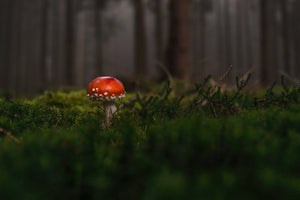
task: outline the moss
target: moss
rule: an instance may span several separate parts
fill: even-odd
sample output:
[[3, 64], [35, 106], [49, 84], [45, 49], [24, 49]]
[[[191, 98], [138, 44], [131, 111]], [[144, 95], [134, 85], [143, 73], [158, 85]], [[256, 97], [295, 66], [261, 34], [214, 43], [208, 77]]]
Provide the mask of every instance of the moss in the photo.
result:
[[[84, 91], [67, 91], [47, 92], [32, 99], [0, 100], [0, 192], [3, 199], [79, 199], [83, 198], [92, 199], [184, 199], [295, 199], [299, 194], [300, 174], [298, 168], [300, 161], [299, 136], [300, 124], [298, 88], [291, 88], [275, 94], [269, 90], [263, 94], [242, 92], [222, 92], [216, 89], [212, 95], [206, 87], [198, 87], [193, 95], [184, 97], [171, 95], [172, 90], [167, 82], [158, 93], [153, 91], [148, 94], [127, 94], [127, 97], [118, 103], [119, 111], [114, 117], [113, 124], [109, 129], [102, 129], [103, 115], [100, 102], [89, 102]], [[214, 106], [216, 117], [211, 108], [211, 102]], [[206, 100], [200, 103], [196, 103], [202, 98]]]

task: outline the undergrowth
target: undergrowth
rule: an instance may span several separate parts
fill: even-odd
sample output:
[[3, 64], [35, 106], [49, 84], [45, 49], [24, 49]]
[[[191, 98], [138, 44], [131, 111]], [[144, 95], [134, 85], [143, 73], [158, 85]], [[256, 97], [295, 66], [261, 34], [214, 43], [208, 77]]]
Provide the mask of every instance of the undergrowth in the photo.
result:
[[84, 91], [58, 92], [47, 92], [32, 99], [0, 99], [0, 191], [1, 199], [208, 199], [298, 199], [300, 195], [300, 127], [299, 86], [286, 86], [283, 76], [281, 86], [273, 85], [262, 94], [258, 95], [243, 90], [250, 79], [250, 75], [245, 79], [236, 78], [236, 89], [232, 91], [221, 91], [219, 83], [211, 85], [208, 76], [202, 83], [198, 83], [188, 96], [173, 96], [170, 82], [166, 82], [158, 93], [144, 94], [128, 94], [126, 98], [118, 103], [118, 112], [114, 117], [112, 126], [106, 130], [102, 126], [104, 119], [101, 102], [89, 102]]

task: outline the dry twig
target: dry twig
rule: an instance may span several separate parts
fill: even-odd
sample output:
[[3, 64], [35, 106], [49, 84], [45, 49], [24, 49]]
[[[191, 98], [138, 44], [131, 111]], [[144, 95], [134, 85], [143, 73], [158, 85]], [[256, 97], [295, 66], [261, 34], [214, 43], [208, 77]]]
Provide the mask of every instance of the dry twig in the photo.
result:
[[[217, 87], [219, 87], [224, 80], [227, 75], [229, 74], [232, 69], [232, 65], [230, 65], [225, 72], [219, 79], [217, 83], [209, 90], [209, 97], [210, 97], [214, 94]], [[203, 101], [205, 97], [203, 97], [199, 99], [194, 105], [194, 107], [198, 105]]]
[[4, 134], [6, 136], [10, 139], [17, 143], [20, 143], [21, 141], [19, 139], [12, 135], [12, 133], [3, 129], [4, 128], [0, 128], [0, 133]]

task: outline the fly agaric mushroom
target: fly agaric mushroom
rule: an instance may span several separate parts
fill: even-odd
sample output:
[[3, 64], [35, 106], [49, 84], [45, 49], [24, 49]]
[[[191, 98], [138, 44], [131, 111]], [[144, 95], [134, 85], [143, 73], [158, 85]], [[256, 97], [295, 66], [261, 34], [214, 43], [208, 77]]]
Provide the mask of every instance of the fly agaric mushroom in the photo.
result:
[[98, 77], [91, 81], [87, 89], [87, 96], [90, 100], [97, 101], [102, 101], [104, 106], [105, 118], [105, 127], [109, 127], [113, 114], [116, 110], [116, 108], [115, 101], [119, 100], [125, 97], [125, 90], [123, 84], [117, 79], [113, 77], [110, 77], [106, 76], [104, 77]]

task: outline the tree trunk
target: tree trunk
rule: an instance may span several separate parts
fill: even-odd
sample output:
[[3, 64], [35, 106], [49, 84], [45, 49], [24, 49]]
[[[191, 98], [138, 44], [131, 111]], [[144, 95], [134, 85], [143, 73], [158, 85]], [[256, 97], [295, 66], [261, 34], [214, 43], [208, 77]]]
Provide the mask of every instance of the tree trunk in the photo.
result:
[[101, 0], [96, 0], [95, 13], [95, 21], [96, 47], [96, 62], [94, 72], [95, 76], [99, 76], [102, 72], [101, 68], [102, 64], [102, 43], [102, 23]]
[[62, 50], [59, 45], [61, 44], [60, 41], [61, 43], [59, 36], [60, 36], [59, 32], [62, 30], [58, 27], [63, 27], [59, 25], [61, 24], [59, 14], [59, 8], [61, 4], [61, 3], [57, 1], [62, 1], [60, 0], [52, 0], [51, 15], [52, 23], [52, 37], [50, 41], [49, 41], [51, 44], [51, 70], [53, 75], [51, 80], [53, 85], [57, 86], [61, 84], [59, 76], [60, 65], [59, 60], [60, 52], [61, 54]]
[[[163, 37], [163, 26], [162, 7], [162, 1], [160, 0], [155, 0], [155, 29], [156, 53], [156, 61], [160, 63], [159, 64], [163, 64], [164, 66], [164, 55]], [[160, 69], [160, 73], [162, 74], [163, 73]]]
[[72, 0], [67, 0], [66, 5], [66, 10], [65, 14], [66, 22], [66, 33], [65, 37], [66, 47], [66, 61], [65, 59], [66, 65], [66, 72], [65, 70], [66, 78], [66, 84], [69, 85], [73, 85], [74, 83], [74, 59], [74, 30], [74, 1]]
[[28, 12], [29, 5], [27, 2], [21, 1], [23, 2], [20, 2], [21, 15], [20, 19], [19, 36], [18, 36], [20, 41], [19, 56], [17, 68], [17, 86], [16, 90], [18, 94], [24, 94], [24, 92], [28, 86], [28, 80], [26, 80], [28, 76], [28, 73], [29, 69], [26, 69], [28, 65], [28, 50], [27, 48], [30, 44], [27, 42], [30, 40], [28, 28], [29, 24], [30, 24], [29, 19], [30, 15]]
[[244, 10], [245, 10], [244, 15], [244, 26], [245, 32], [244, 37], [245, 37], [244, 41], [245, 55], [245, 62], [246, 72], [248, 72], [253, 66], [253, 60], [252, 45], [253, 47], [252, 35], [250, 19], [249, 12], [251, 5], [250, 6], [251, 2], [247, 0], [245, 1]]
[[290, 60], [290, 39], [289, 28], [290, 26], [288, 18], [287, 3], [289, 2], [286, 0], [280, 0], [280, 4], [282, 17], [282, 29], [283, 47], [283, 56], [284, 70], [287, 74], [292, 75], [291, 65]]
[[134, 4], [134, 39], [135, 43], [134, 47], [135, 61], [135, 74], [138, 76], [142, 75], [143, 76], [147, 75], [146, 74], [147, 64], [147, 44], [145, 26], [145, 14], [143, 2], [142, 0], [133, 0]]
[[74, 73], [75, 77], [75, 86], [80, 87], [82, 87], [84, 84], [85, 70], [84, 72], [85, 65], [84, 67], [85, 62], [84, 53], [86, 51], [84, 42], [85, 40], [85, 30], [86, 18], [85, 13], [82, 9], [77, 15], [76, 36], [76, 38], [75, 65]]
[[94, 0], [85, 0], [84, 6], [85, 20], [85, 24], [84, 29], [85, 33], [84, 42], [85, 49], [84, 56], [85, 61], [84, 62], [85, 74], [82, 87], [85, 87], [87, 83], [88, 84], [91, 79], [95, 78], [95, 71], [97, 59], [97, 53], [96, 55], [97, 47], [97, 41], [96, 30], [97, 32], [95, 21], [96, 16], [97, 18], [96, 7], [96, 1]]
[[216, 39], [218, 44], [217, 47], [217, 64], [219, 69], [226, 68], [225, 63], [224, 52], [224, 45], [225, 41], [224, 34], [224, 16], [222, 2], [224, 0], [220, 0], [216, 1], [216, 7], [217, 23], [217, 29], [216, 27], [217, 33], [217, 37]]
[[205, 12], [203, 8], [204, 4], [203, 0], [199, 0], [201, 1], [193, 1], [192, 6], [192, 17], [191, 26], [195, 28], [192, 32], [191, 53], [192, 51], [191, 68], [193, 69], [192, 72], [196, 78], [199, 78], [202, 74], [203, 76], [203, 66], [202, 68], [203, 60], [202, 53], [204, 49], [202, 46], [204, 41], [203, 36], [203, 18], [202, 18]]
[[10, 16], [11, 20], [9, 23], [11, 24], [9, 32], [10, 32], [9, 37], [9, 50], [8, 48], [9, 54], [9, 62], [8, 66], [10, 66], [9, 71], [9, 89], [14, 95], [17, 91], [17, 82], [18, 82], [17, 78], [19, 54], [20, 54], [20, 36], [19, 38], [21, 19], [20, 21], [21, 15], [21, 4], [16, 2], [16, 0], [12, 0], [12, 12]]
[[44, 63], [41, 63], [42, 49], [41, 41], [42, 39], [42, 17], [43, 13], [42, 12], [42, 8], [44, 1], [36, 0], [28, 0], [25, 8], [26, 16], [26, 20], [24, 29], [27, 31], [23, 31], [24, 36], [23, 40], [25, 40], [24, 47], [24, 57], [26, 57], [26, 62], [21, 63], [24, 65], [24, 73], [20, 74], [23, 78], [23, 83], [21, 84], [26, 84], [22, 91], [25, 94], [29, 94], [33, 93], [42, 88], [42, 77], [40, 77], [41, 73], [41, 66]]
[[12, 25], [11, 20], [13, 17], [11, 16], [12, 10], [13, 1], [11, 0], [0, 1], [0, 29], [3, 30], [7, 30], [5, 31], [0, 31], [0, 83], [0, 90], [6, 90], [9, 86], [9, 73], [8, 75], [9, 69], [9, 60], [10, 44], [10, 40], [12, 32], [11, 31], [11, 27]]
[[191, 60], [190, 51], [190, 31], [191, 17], [190, 13], [191, 6], [190, 8], [191, 1], [189, 0], [181, 1], [183, 0], [171, 0], [170, 3], [170, 18], [169, 37], [169, 41], [167, 55], [167, 66], [175, 77], [182, 79], [187, 83], [190, 82], [190, 64]]
[[244, 4], [243, 0], [239, 0], [235, 3], [237, 4], [236, 10], [237, 16], [237, 24], [236, 31], [237, 37], [236, 35], [237, 41], [236, 42], [237, 60], [237, 64], [236, 69], [237, 67], [237, 72], [241, 73], [244, 72], [244, 56], [245, 58], [244, 51], [244, 32], [243, 27], [244, 29], [243, 22], [244, 24], [243, 17], [244, 12], [243, 8], [244, 8], [243, 4]]
[[205, 52], [206, 48], [206, 20], [207, 4], [207, 0], [201, 0], [200, 3], [200, 20], [199, 18], [200, 24], [200, 34], [199, 38], [200, 42], [200, 55], [199, 53], [200, 59], [200, 68], [201, 74], [199, 75], [205, 75], [206, 54]]
[[230, 21], [231, 17], [230, 8], [230, 2], [231, 1], [227, 0], [224, 2], [224, 6], [225, 14], [224, 12], [225, 33], [225, 61], [226, 67], [233, 64], [232, 61], [232, 52], [231, 35], [231, 30], [232, 30]]
[[269, 0], [261, 0], [261, 48], [261, 82], [262, 86], [266, 86], [270, 84], [271, 80], [271, 75], [270, 56], [270, 41], [269, 43], [270, 37], [270, 32], [268, 16], [269, 16]]
[[50, 0], [44, 0], [42, 4], [42, 10], [41, 29], [41, 44], [40, 42], [41, 48], [40, 67], [40, 76], [45, 87], [45, 84], [46, 86], [48, 80], [47, 79], [47, 62], [46, 64], [47, 58], [47, 45], [48, 31], [49, 33], [47, 22], [48, 24], [48, 17], [49, 3], [48, 1]]
[[66, 39], [67, 31], [67, 21], [66, 15], [67, 5], [66, 0], [58, 0], [57, 5], [57, 16], [55, 16], [57, 21], [56, 20], [57, 26], [57, 48], [59, 49], [53, 49], [53, 50], [56, 54], [57, 62], [58, 64], [56, 70], [56, 76], [58, 80], [58, 85], [56, 86], [64, 86], [66, 83], [66, 73], [67, 53]]
[[300, 36], [299, 38], [300, 32], [299, 22], [300, 20], [300, 14], [299, 10], [300, 6], [300, 1], [297, 0], [293, 2], [292, 7], [292, 19], [291, 24], [293, 24], [293, 33], [292, 31], [293, 39], [293, 50], [295, 66], [295, 71], [296, 77], [299, 81], [300, 79], [300, 40]]
[[[272, 3], [269, 8], [269, 9], [273, 11], [269, 13], [271, 15], [268, 22], [270, 25], [270, 44], [269, 42], [270, 48], [270, 53], [269, 51], [270, 57], [270, 66], [272, 66], [271, 74], [270, 77], [272, 78], [272, 82], [276, 80], [280, 77], [280, 72], [282, 64], [282, 62], [284, 58], [284, 48], [280, 48], [280, 45], [282, 41], [280, 38], [282, 37], [282, 25], [279, 19], [275, 16], [280, 12], [281, 14], [281, 6], [279, 1], [281, 1], [282, 0], [278, 0], [273, 3]], [[282, 44], [283, 46], [286, 44]]]

